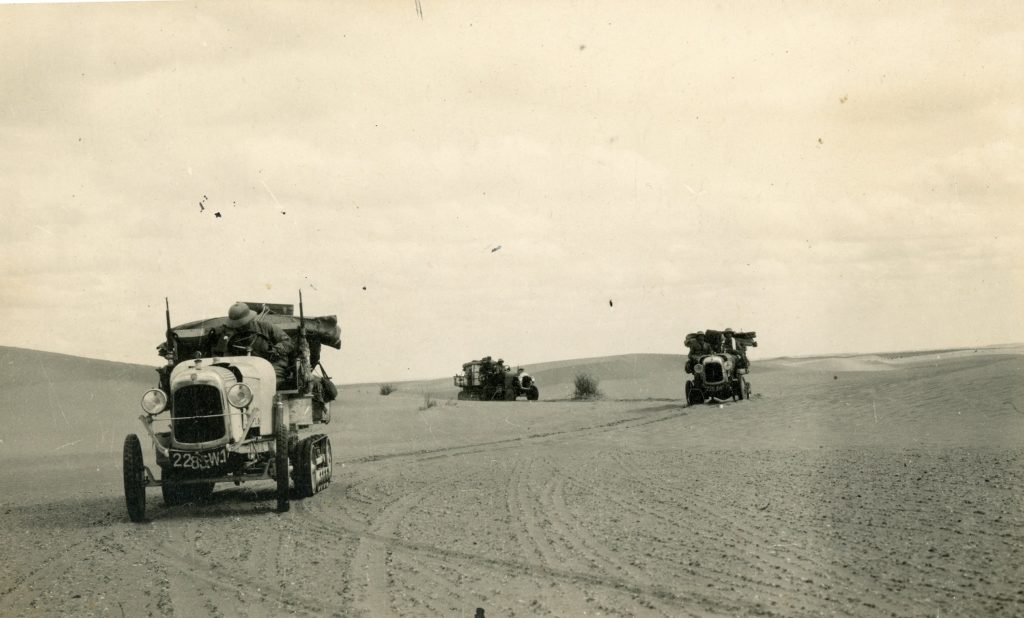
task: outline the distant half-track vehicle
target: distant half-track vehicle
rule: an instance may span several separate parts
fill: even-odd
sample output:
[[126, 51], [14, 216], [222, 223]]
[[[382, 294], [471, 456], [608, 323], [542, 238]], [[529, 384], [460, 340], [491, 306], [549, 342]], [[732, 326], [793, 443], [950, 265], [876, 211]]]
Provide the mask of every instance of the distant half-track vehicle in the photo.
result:
[[711, 401], [719, 402], [749, 399], [751, 391], [751, 386], [745, 375], [749, 372], [749, 364], [745, 351], [747, 347], [756, 347], [756, 332], [708, 331], [687, 335], [686, 344], [691, 350], [685, 371], [693, 377], [685, 382], [684, 392], [687, 405], [702, 404]]
[[293, 343], [286, 374], [279, 378], [271, 362], [252, 353], [254, 332], [228, 337], [222, 355], [204, 354], [205, 342], [227, 322], [223, 316], [172, 327], [167, 313], [167, 341], [157, 348], [168, 363], [158, 370], [160, 385], [144, 393], [141, 404], [144, 412], [139, 418], [152, 441], [159, 478], [144, 463], [139, 436], [129, 433], [123, 445], [123, 473], [125, 497], [130, 520], [137, 522], [146, 519], [146, 488], [160, 486], [165, 504], [169, 506], [209, 497], [216, 483], [234, 483], [264, 480], [276, 482], [277, 511], [288, 511], [291, 481], [298, 497], [310, 497], [327, 487], [332, 478], [332, 453], [330, 441], [323, 433], [308, 434], [312, 426], [330, 421], [330, 402], [338, 393], [319, 361], [321, 344], [340, 349], [340, 333], [335, 316], [303, 317], [300, 293], [300, 317], [292, 316], [292, 305], [264, 305], [258, 318], [282, 328]]
[[494, 363], [489, 356], [479, 360], [474, 360], [463, 364], [463, 373], [453, 376], [454, 385], [460, 388], [458, 400], [495, 400], [512, 401], [521, 396], [525, 396], [528, 401], [539, 401], [539, 387], [535, 379], [520, 368], [514, 372], [500, 359]]

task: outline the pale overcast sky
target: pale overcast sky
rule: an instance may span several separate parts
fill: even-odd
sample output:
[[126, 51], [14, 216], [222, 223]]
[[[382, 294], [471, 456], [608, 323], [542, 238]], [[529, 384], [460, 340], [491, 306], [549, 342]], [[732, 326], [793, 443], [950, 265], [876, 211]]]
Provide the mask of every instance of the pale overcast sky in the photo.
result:
[[340, 382], [451, 376], [464, 361], [489, 354], [517, 363], [635, 352], [681, 353], [686, 332], [730, 326], [759, 332], [758, 356], [920, 349], [1024, 341], [1024, 3], [803, 3], [439, 2], [410, 0], [368, 3], [166, 3], [0, 6], [0, 317], [0, 344], [157, 365], [167, 295], [175, 323], [222, 314], [235, 299], [294, 303], [301, 287], [310, 314], [338, 314], [344, 348], [324, 357]]

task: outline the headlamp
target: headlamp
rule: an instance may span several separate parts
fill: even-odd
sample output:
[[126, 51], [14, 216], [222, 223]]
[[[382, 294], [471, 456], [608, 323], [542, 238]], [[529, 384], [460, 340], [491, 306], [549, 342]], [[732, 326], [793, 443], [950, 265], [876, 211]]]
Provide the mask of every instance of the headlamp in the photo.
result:
[[251, 388], [247, 385], [243, 383], [239, 383], [230, 387], [227, 392], [227, 399], [230, 405], [237, 408], [245, 408], [252, 402], [253, 396]]
[[144, 393], [141, 402], [141, 406], [145, 413], [154, 416], [160, 413], [166, 408], [168, 400], [166, 393], [159, 389], [152, 389]]

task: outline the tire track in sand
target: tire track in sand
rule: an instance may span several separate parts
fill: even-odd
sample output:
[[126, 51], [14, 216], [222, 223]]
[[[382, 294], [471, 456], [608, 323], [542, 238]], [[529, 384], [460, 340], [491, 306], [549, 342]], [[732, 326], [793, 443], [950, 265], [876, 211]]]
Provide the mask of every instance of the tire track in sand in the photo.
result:
[[[765, 579], [766, 569], [758, 567], [756, 571], [762, 574], [762, 579], [748, 573], [708, 564], [708, 560], [700, 560], [701, 556], [710, 551], [749, 566], [749, 561], [758, 557], [742, 551], [733, 541], [721, 540], [709, 546], [706, 540], [708, 533], [699, 528], [686, 538], [679, 537], [681, 519], [643, 506], [642, 501], [627, 501], [595, 484], [566, 473], [566, 482], [571, 486], [576, 486], [580, 494], [598, 497], [600, 501], [614, 505], [620, 521], [626, 521], [621, 515], [631, 515], [646, 522], [640, 528], [648, 539], [634, 544], [632, 551], [643, 568], [635, 567], [641, 575], [632, 575], [654, 580], [670, 572], [677, 582], [686, 582], [686, 593], [673, 586], [674, 593], [705, 601], [703, 607], [729, 613], [744, 613], [744, 606], [721, 603], [721, 595], [716, 595], [713, 602], [710, 596], [701, 592], [708, 589], [727, 587], [758, 593], [764, 598], [770, 598], [780, 586]], [[588, 527], [580, 522], [578, 529], [589, 534]], [[709, 513], [701, 513], [700, 518], [706, 521]], [[651, 526], [655, 521], [662, 527]], [[609, 555], [617, 556], [612, 548]]]
[[[591, 571], [601, 577], [622, 577], [644, 586], [651, 593], [635, 600], [643, 608], [664, 616], [695, 615], [689, 613], [694, 606], [708, 607], [709, 599], [703, 595], [669, 589], [657, 584], [651, 584], [652, 574], [635, 562], [624, 560], [616, 552], [611, 550], [582, 523], [567, 504], [564, 490], [565, 482], [558, 468], [552, 465], [549, 469], [543, 489], [539, 494], [539, 508], [550, 517], [552, 532], [571, 555], [581, 556]], [[740, 608], [730, 607], [731, 612]]]
[[506, 504], [511, 521], [516, 527], [512, 531], [522, 551], [522, 556], [525, 561], [538, 560], [540, 564], [550, 567], [562, 564], [561, 560], [555, 555], [542, 530], [542, 524], [531, 504], [529, 485], [529, 472], [535, 461], [531, 458], [526, 460], [517, 459], [510, 476], [506, 498]]
[[445, 457], [495, 452], [495, 450], [512, 448], [536, 442], [546, 442], [556, 438], [560, 440], [617, 430], [638, 428], [653, 424], [681, 418], [686, 414], [679, 407], [670, 413], [651, 418], [634, 416], [595, 425], [566, 430], [546, 432], [499, 440], [430, 449], [424, 449], [380, 455], [373, 455], [346, 460], [334, 460], [341, 465], [381, 462], [389, 462], [396, 459], [413, 458], [423, 461]]
[[[5, 607], [17, 606], [21, 601], [26, 599], [25, 587], [39, 583], [45, 579], [39, 575], [45, 573], [49, 579], [56, 573], [66, 573], [80, 565], [78, 550], [85, 544], [84, 540], [68, 545], [61, 545], [47, 553], [31, 568], [13, 572], [13, 577], [10, 583], [4, 582], [4, 588], [0, 593], [0, 609]], [[39, 548], [26, 555], [34, 557], [39, 555]], [[39, 593], [34, 590], [27, 594], [29, 598]]]
[[[271, 614], [283, 613], [321, 616], [327, 614], [327, 609], [321, 604], [302, 595], [294, 594], [286, 590], [272, 590], [266, 585], [271, 579], [263, 572], [255, 572], [245, 569], [228, 568], [194, 556], [182, 555], [165, 543], [153, 549], [153, 553], [166, 569], [171, 589], [171, 600], [174, 614], [183, 608], [190, 611], [183, 615], [237, 615], [242, 607], [256, 610], [256, 615], [265, 615], [269, 606]], [[262, 609], [252, 606], [253, 599], [248, 597], [254, 597], [263, 605]], [[199, 599], [192, 598], [198, 593]]]
[[[310, 577], [310, 570], [334, 549], [330, 538], [313, 538], [292, 517], [271, 515], [260, 509], [235, 510], [240, 506], [231, 501], [191, 507], [172, 507], [159, 525], [131, 528], [140, 535], [120, 548], [121, 562], [139, 564], [152, 574], [158, 588], [157, 608], [161, 614], [227, 616], [296, 614], [317, 616], [336, 615], [343, 607], [341, 601], [323, 593], [323, 576]], [[128, 615], [141, 615], [136, 610]]]
[[[404, 540], [393, 536], [382, 536], [368, 530], [366, 525], [341, 513], [329, 521], [310, 522], [309, 529], [334, 534], [355, 536], [361, 539], [373, 540], [404, 559], [410, 555], [423, 562], [432, 561], [439, 565], [450, 566], [461, 564], [471, 567], [475, 571], [485, 570], [514, 577], [525, 577], [543, 582], [544, 590], [575, 591], [588, 586], [621, 595], [634, 596], [666, 597], [671, 601], [682, 604], [688, 600], [660, 588], [656, 588], [617, 576], [588, 573], [538, 563], [499, 558], [447, 549], [430, 544]], [[367, 608], [364, 604], [355, 611], [360, 615], [366, 615]], [[628, 609], [614, 612], [625, 615], [633, 615]], [[396, 615], [393, 609], [390, 614], [384, 615]]]
[[[803, 598], [814, 604], [821, 603], [819, 597], [831, 597], [831, 590], [852, 588], [853, 582], [849, 575], [799, 544], [785, 539], [803, 536], [793, 527], [804, 519], [795, 513], [790, 519], [763, 510], [752, 516], [750, 508], [742, 507], [732, 498], [702, 486], [685, 493], [688, 499], [684, 507], [690, 515], [686, 520], [697, 523], [693, 533], [703, 548], [701, 554], [726, 561], [719, 567], [712, 566], [709, 560], [702, 560], [701, 568], [714, 572], [720, 577], [719, 582], [728, 584], [738, 589], [756, 587], [765, 595]], [[684, 495], [679, 485], [666, 484], [662, 478], [637, 466], [633, 460], [621, 452], [611, 456], [628, 476], [630, 484], [648, 488], [651, 495]], [[870, 590], [863, 593], [864, 600], [883, 607], [893, 605], [883, 592]], [[844, 605], [833, 611], [853, 616]], [[794, 606], [791, 611], [800, 611], [800, 606]], [[780, 530], [790, 530], [783, 537]]]
[[[445, 478], [422, 485], [414, 491], [403, 495], [384, 506], [368, 525], [358, 525], [367, 531], [360, 535], [349, 570], [352, 581], [354, 610], [357, 614], [371, 617], [393, 615], [398, 611], [392, 595], [395, 583], [390, 567], [392, 553], [396, 547], [390, 540], [397, 539], [397, 526], [408, 517], [410, 512], [436, 492], [437, 488], [450, 481]], [[321, 520], [320, 525], [328, 529], [337, 528], [332, 521]], [[342, 529], [351, 534], [353, 529]]]
[[[514, 581], [520, 591], [533, 590], [544, 600], [577, 597], [582, 604], [581, 591], [588, 591], [597, 610], [623, 615], [639, 612], [655, 614], [656, 610], [644, 605], [630, 610], [626, 605], [636, 605], [635, 599], [655, 599], [657, 603], [673, 607], [669, 612], [657, 610], [657, 614], [685, 615], [694, 600], [706, 608], [713, 607], [700, 595], [679, 595], [667, 588], [645, 584], [643, 579], [614, 573], [567, 567], [566, 556], [557, 553], [539, 514], [541, 508], [537, 499], [540, 489], [532, 484], [546, 474], [529, 458], [524, 458], [511, 467], [506, 495], [511, 531], [520, 558], [491, 552], [475, 553], [438, 545], [443, 539], [430, 535], [430, 542], [421, 542], [422, 535], [416, 529], [399, 531], [398, 524], [415, 520], [421, 515], [413, 511], [425, 500], [438, 495], [437, 488], [451, 479], [427, 484], [389, 504], [379, 516], [367, 523], [340, 510], [325, 513], [319, 506], [303, 512], [303, 528], [316, 535], [338, 535], [358, 538], [360, 544], [349, 571], [353, 584], [353, 615], [396, 615], [400, 610], [425, 612], [427, 607], [435, 608], [440, 615], [452, 615], [450, 608], [441, 607], [438, 600], [416, 596], [407, 598], [397, 596], [403, 583], [397, 580], [406, 569], [414, 568], [452, 598], [447, 601], [462, 608], [486, 605], [477, 601], [482, 598], [495, 603], [494, 591], [472, 591], [472, 582]], [[492, 604], [489, 611], [499, 611]], [[522, 609], [509, 604], [508, 609]]]

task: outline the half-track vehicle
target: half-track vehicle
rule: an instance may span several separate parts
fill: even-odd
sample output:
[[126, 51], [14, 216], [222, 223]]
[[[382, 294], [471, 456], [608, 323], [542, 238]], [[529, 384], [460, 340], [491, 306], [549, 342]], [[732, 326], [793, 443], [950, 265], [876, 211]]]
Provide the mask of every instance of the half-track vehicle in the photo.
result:
[[724, 332], [710, 330], [702, 334], [701, 343], [697, 343], [697, 334], [687, 334], [686, 345], [692, 349], [684, 370], [693, 377], [685, 382], [684, 391], [687, 405], [703, 404], [710, 401], [719, 402], [749, 399], [752, 387], [746, 377], [749, 372], [749, 363], [745, 351], [747, 347], [757, 347], [756, 332], [745, 332], [733, 333], [729, 330], [727, 338]]
[[[219, 350], [221, 354], [209, 354], [208, 341], [228, 320], [223, 317], [201, 320], [171, 327], [168, 309], [166, 341], [157, 348], [168, 363], [157, 370], [160, 384], [143, 395], [141, 403], [144, 413], [139, 418], [155, 449], [155, 469], [145, 464], [140, 440], [136, 434], [127, 434], [123, 447], [123, 476], [126, 505], [131, 522], [145, 520], [147, 487], [160, 487], [165, 505], [170, 506], [208, 497], [217, 483], [240, 483], [265, 480], [276, 483], [277, 511], [288, 511], [292, 482], [297, 497], [310, 497], [329, 486], [332, 475], [332, 448], [327, 435], [310, 431], [313, 426], [330, 421], [330, 402], [337, 394], [336, 388], [319, 361], [321, 344], [340, 349], [340, 330], [335, 316], [304, 317], [300, 297], [300, 317], [293, 316], [293, 305], [263, 305], [257, 320], [263, 320], [282, 328], [293, 343], [286, 374], [280, 379], [270, 361], [252, 354], [254, 340], [260, 333], [235, 333]], [[250, 303], [249, 307], [260, 308], [260, 303]], [[152, 471], [159, 467], [159, 479]]]
[[494, 400], [513, 401], [522, 396], [531, 401], [539, 401], [539, 387], [535, 379], [520, 368], [513, 372], [511, 367], [505, 365], [503, 359], [493, 362], [490, 356], [463, 364], [463, 373], [453, 376], [454, 385], [460, 388], [458, 400]]

